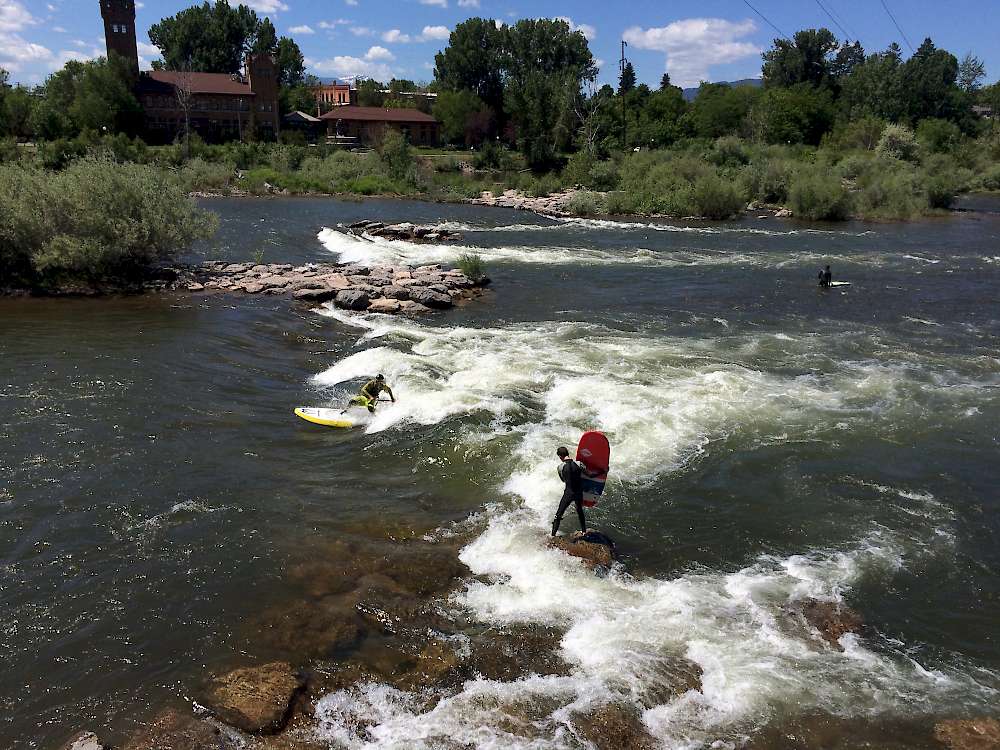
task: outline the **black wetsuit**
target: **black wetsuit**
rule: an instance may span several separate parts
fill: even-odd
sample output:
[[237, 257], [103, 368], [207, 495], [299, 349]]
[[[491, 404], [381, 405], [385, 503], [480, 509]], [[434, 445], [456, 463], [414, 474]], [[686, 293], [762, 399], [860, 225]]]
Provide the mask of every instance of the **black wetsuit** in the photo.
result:
[[830, 287], [832, 282], [832, 273], [830, 270], [820, 271], [819, 278], [819, 285], [822, 287]]
[[587, 529], [583, 508], [582, 477], [582, 469], [575, 461], [567, 459], [560, 464], [558, 471], [559, 476], [566, 486], [553, 522], [552, 535], [555, 536], [557, 532], [564, 514], [570, 504], [575, 504], [582, 532], [586, 533]]

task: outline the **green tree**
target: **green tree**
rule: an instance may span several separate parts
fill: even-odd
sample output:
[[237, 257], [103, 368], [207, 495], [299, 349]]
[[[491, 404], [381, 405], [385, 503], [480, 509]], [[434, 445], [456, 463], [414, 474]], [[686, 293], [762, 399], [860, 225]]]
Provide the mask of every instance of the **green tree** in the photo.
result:
[[841, 46], [831, 63], [830, 68], [831, 75], [838, 83], [841, 82], [853, 73], [855, 69], [862, 65], [866, 59], [864, 49], [859, 41], [856, 41], [852, 44], [848, 42]]
[[435, 56], [435, 79], [442, 90], [458, 91], [471, 90], [495, 112], [499, 113], [503, 111], [504, 84], [501, 63], [505, 46], [505, 31], [494, 21], [481, 18], [472, 18], [457, 25], [450, 35], [448, 46]]
[[907, 103], [900, 47], [894, 43], [884, 52], [870, 55], [863, 63], [855, 67], [850, 75], [841, 82], [841, 93], [839, 103], [842, 114], [848, 121], [868, 117], [895, 122], [905, 117], [907, 112]]
[[762, 69], [764, 84], [768, 86], [790, 87], [802, 83], [807, 83], [816, 87], [827, 85], [831, 82], [833, 74], [833, 54], [839, 47], [838, 40], [827, 28], [801, 30], [795, 34], [793, 40], [776, 39], [773, 44], [773, 48], [763, 54], [764, 65]]
[[963, 108], [968, 109], [970, 103], [961, 99], [956, 85], [959, 69], [959, 63], [956, 57], [947, 51], [936, 48], [931, 39], [927, 38], [912, 57], [904, 63], [902, 73], [909, 120], [914, 123], [929, 117], [952, 119], [961, 119]]
[[373, 79], [361, 79], [356, 82], [357, 90], [358, 104], [361, 106], [370, 106], [381, 107], [384, 105], [386, 97], [384, 93], [385, 85], [382, 83]]
[[974, 56], [970, 53], [966, 54], [959, 66], [957, 82], [960, 88], [970, 94], [975, 92], [981, 88], [982, 81], [986, 76], [986, 68], [984, 62], [980, 59]]
[[446, 142], [473, 146], [478, 146], [486, 139], [493, 127], [495, 115], [483, 101], [471, 90], [444, 91], [439, 94], [433, 108], [433, 114], [442, 124], [442, 133]]
[[31, 93], [25, 88], [19, 86], [10, 89], [4, 98], [3, 109], [3, 117], [7, 133], [17, 138], [28, 139], [32, 134], [31, 123], [35, 100]]
[[269, 18], [264, 18], [256, 27], [253, 32], [248, 38], [249, 51], [254, 54], [274, 54], [278, 46], [278, 40], [276, 30]]
[[803, 144], [818, 145], [822, 137], [831, 127], [835, 112], [832, 93], [826, 89], [817, 89], [804, 83], [788, 88], [770, 88], [765, 90], [754, 105], [750, 118], [757, 137], [762, 141], [773, 144]]
[[596, 79], [597, 70], [586, 39], [580, 31], [572, 31], [565, 21], [557, 19], [523, 19], [507, 29], [507, 41], [503, 59], [505, 78], [504, 106], [513, 126], [518, 146], [532, 167], [538, 168], [553, 164], [559, 151], [570, 145], [575, 128], [573, 105], [580, 93], [582, 82]]
[[128, 62], [113, 53], [110, 59], [101, 58], [86, 62], [71, 60], [59, 71], [50, 76], [42, 88], [41, 96], [31, 115], [31, 125], [36, 135], [46, 139], [75, 136], [85, 129], [100, 132], [135, 134], [140, 130], [142, 123], [142, 109], [132, 93], [131, 71]]
[[699, 89], [698, 95], [689, 107], [684, 117], [685, 126], [693, 136], [714, 139], [724, 135], [735, 134], [741, 131], [755, 101], [762, 93], [760, 89], [748, 86], [733, 87], [726, 84], [703, 83]]
[[618, 94], [623, 95], [627, 94], [633, 90], [636, 86], [636, 76], [634, 68], [630, 62], [627, 62], [624, 67], [620, 75], [619, 82]]
[[281, 37], [277, 42], [276, 46], [275, 59], [278, 70], [278, 82], [281, 87], [292, 87], [297, 86], [303, 82], [305, 75], [305, 66], [303, 53], [295, 41], [288, 37]]
[[240, 72], [245, 54], [250, 51], [272, 52], [276, 42], [271, 40], [275, 28], [268, 20], [266, 29], [253, 10], [244, 5], [232, 8], [226, 0], [217, 0], [212, 4], [206, 0], [203, 4], [190, 7], [151, 26], [148, 33], [152, 43], [160, 49], [163, 59], [162, 66], [169, 70], [193, 69], [201, 72], [230, 73]]
[[672, 83], [669, 74], [665, 72], [662, 76], [659, 87], [659, 91], [664, 91], [672, 88]]
[[279, 92], [279, 105], [282, 113], [287, 113], [295, 111], [302, 111], [307, 113], [314, 114], [317, 106], [315, 90], [321, 83], [319, 79], [312, 75], [304, 77], [298, 84], [282, 87]]
[[634, 133], [633, 143], [656, 148], [666, 148], [671, 146], [684, 135], [681, 120], [687, 109], [687, 103], [680, 88], [668, 85], [667, 87], [651, 93], [645, 99], [638, 113]]

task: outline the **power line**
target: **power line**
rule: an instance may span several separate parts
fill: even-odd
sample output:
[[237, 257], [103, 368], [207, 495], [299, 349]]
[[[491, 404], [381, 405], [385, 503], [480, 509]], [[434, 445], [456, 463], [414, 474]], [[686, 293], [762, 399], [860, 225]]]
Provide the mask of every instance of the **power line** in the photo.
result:
[[845, 37], [845, 42], [850, 39], [850, 35], [847, 31], [832, 14], [820, 0], [816, 0], [816, 2], [823, 11], [844, 35]]
[[783, 32], [773, 23], [750, 3], [749, 0], [743, 0], [744, 3], [770, 26], [783, 38], [790, 41], [788, 35]]
[[911, 53], [915, 53], [915, 50], [904, 32], [889, 8], [885, 0], [881, 0], [881, 4], [889, 16], [898, 31], [910, 49]]
[[833, 15], [850, 33], [850, 37], [860, 41], [860, 37], [852, 32], [854, 31], [853, 26], [848, 24], [837, 10], [834, 4], [833, 0], [826, 0], [826, 4], [830, 9]]

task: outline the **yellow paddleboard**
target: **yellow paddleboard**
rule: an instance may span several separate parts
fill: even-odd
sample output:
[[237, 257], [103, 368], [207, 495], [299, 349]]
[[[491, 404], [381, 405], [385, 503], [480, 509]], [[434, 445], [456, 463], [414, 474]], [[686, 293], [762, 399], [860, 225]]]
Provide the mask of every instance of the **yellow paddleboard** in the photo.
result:
[[319, 425], [338, 428], [349, 428], [354, 426], [358, 423], [341, 413], [339, 409], [322, 408], [300, 407], [295, 409], [294, 413], [302, 419], [308, 422]]

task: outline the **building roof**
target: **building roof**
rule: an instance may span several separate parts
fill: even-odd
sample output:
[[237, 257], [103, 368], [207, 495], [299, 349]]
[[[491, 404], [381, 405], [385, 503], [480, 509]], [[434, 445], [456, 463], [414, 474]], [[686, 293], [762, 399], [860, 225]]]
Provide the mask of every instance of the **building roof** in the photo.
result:
[[437, 120], [433, 117], [416, 109], [400, 108], [385, 109], [387, 108], [348, 105], [337, 107], [321, 116], [323, 120], [416, 123], [423, 124], [437, 124]]
[[297, 110], [283, 116], [285, 120], [300, 120], [305, 122], [316, 123], [320, 122], [320, 119], [305, 112]]
[[224, 94], [250, 96], [253, 92], [248, 84], [240, 77], [226, 74], [193, 72], [189, 73], [183, 72], [154, 70], [143, 72], [140, 84], [143, 89], [155, 89], [161, 87], [168, 87], [172, 89], [189, 83], [192, 94]]

